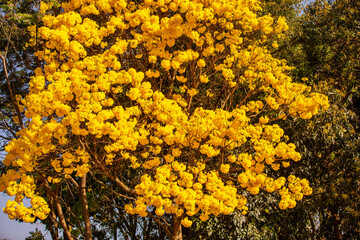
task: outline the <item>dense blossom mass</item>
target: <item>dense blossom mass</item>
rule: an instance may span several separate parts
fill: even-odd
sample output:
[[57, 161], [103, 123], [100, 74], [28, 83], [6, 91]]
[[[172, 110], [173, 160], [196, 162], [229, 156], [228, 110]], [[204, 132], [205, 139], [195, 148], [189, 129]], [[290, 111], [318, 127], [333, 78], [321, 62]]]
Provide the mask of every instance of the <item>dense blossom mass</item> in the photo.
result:
[[[114, 174], [119, 164], [135, 168], [143, 175], [138, 182], [125, 181], [132, 190], [127, 191], [137, 200], [125, 206], [126, 212], [146, 217], [152, 208], [156, 215], [171, 214], [178, 216], [185, 227], [191, 226], [194, 214], [204, 222], [212, 215], [229, 214], [237, 209], [246, 214], [248, 196], [257, 194], [261, 191], [278, 194], [281, 198], [278, 206], [282, 209], [295, 207], [297, 201], [313, 192], [308, 181], [294, 176], [275, 177], [274, 172], [300, 160], [301, 156], [292, 143], [288, 143], [279, 122], [286, 117], [310, 118], [328, 106], [327, 97], [311, 92], [310, 87], [293, 81], [286, 73], [292, 68], [270, 54], [288, 27], [284, 18], [274, 19], [269, 15], [257, 16], [261, 9], [258, 0], [148, 0], [132, 2], [121, 0], [72, 0], [61, 3], [61, 11], [54, 11], [55, 6], [42, 2], [42, 27], [32, 27], [33, 41], [28, 44], [39, 44], [36, 56], [44, 62], [43, 67], [36, 69], [30, 83], [30, 93], [20, 102], [28, 123], [6, 147], [7, 155], [3, 163], [11, 168], [0, 178], [0, 190], [15, 197], [15, 201], [9, 201], [4, 209], [10, 218], [32, 222], [37, 218], [44, 219], [50, 212], [42, 186], [56, 186], [67, 179], [80, 177], [89, 172], [102, 172], [117, 184], [122, 172]], [[24, 197], [31, 198], [31, 207], [25, 207], [22, 202]]]

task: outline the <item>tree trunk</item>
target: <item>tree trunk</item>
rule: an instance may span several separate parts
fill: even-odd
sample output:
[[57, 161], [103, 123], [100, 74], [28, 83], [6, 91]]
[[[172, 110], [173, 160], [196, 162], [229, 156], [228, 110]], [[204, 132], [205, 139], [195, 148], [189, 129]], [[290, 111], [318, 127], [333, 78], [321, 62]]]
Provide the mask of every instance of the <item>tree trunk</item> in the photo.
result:
[[83, 174], [85, 175], [81, 178], [81, 182], [79, 188], [79, 195], [81, 200], [83, 213], [85, 226], [85, 230], [86, 240], [90, 240], [94, 239], [92, 237], [91, 223], [90, 220], [88, 204], [86, 196], [86, 174]]
[[49, 228], [52, 239], [53, 240], [58, 240], [58, 223], [55, 221], [54, 220], [56, 219], [56, 215], [53, 208], [53, 204], [52, 202], [50, 206], [51, 208], [51, 213], [50, 211], [51, 217], [47, 218], [47, 227]]
[[181, 240], [183, 239], [182, 234], [181, 218], [179, 217], [175, 214], [173, 214], [173, 235], [171, 236], [171, 240]]
[[62, 226], [63, 230], [64, 238], [67, 240], [73, 240], [72, 236], [67, 225], [61, 206], [57, 198], [57, 196], [54, 200], [56, 207], [59, 219], [60, 225]]

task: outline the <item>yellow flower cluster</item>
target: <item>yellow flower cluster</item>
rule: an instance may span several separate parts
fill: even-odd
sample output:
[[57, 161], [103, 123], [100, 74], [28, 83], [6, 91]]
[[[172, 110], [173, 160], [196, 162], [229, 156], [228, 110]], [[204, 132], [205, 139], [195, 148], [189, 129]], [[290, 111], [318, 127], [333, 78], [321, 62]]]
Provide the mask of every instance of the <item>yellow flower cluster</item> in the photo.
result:
[[[81, 177], [90, 170], [95, 172], [100, 168], [116, 172], [118, 165], [136, 167], [143, 175], [140, 183], [134, 183], [137, 200], [125, 208], [128, 213], [146, 216], [150, 206], [154, 206], [157, 215], [171, 213], [181, 217], [183, 226], [188, 227], [192, 224], [189, 218], [197, 214], [203, 222], [211, 215], [228, 214], [239, 208], [245, 215], [247, 199], [242, 195], [244, 190], [256, 195], [260, 191], [279, 192], [282, 197], [280, 204], [281, 208], [293, 207], [302, 196], [312, 193], [306, 180], [267, 177], [266, 172], [289, 166], [291, 161], [300, 161], [300, 154], [295, 149], [295, 145], [284, 141], [284, 131], [271, 121], [288, 116], [299, 116], [306, 119], [329, 106], [325, 96], [311, 92], [307, 86], [296, 83], [286, 74], [291, 68], [283, 61], [272, 57], [266, 43], [280, 37], [287, 28], [284, 18], [274, 19], [270, 16], [257, 17], [257, 13], [261, 8], [258, 0], [201, 1], [197, 0], [145, 0], [140, 3], [121, 0], [70, 0], [61, 4], [61, 9], [57, 15], [51, 14], [51, 7], [42, 3], [43, 25], [37, 34], [32, 27], [32, 35], [46, 42], [35, 55], [45, 62], [44, 67], [36, 69], [30, 83], [30, 92], [22, 101], [22, 107], [29, 122], [7, 146], [4, 164], [15, 169], [14, 177], [4, 173], [0, 179], [0, 190], [25, 196], [35, 199], [32, 203], [33, 212], [25, 215], [43, 217], [49, 212], [40, 197], [41, 191], [34, 185], [29, 185], [34, 196], [23, 190], [12, 190], [11, 186], [26, 186], [23, 179], [37, 171], [52, 184], [59, 184], [68, 177]], [[22, 218], [16, 211], [25, 212], [23, 208], [10, 203], [7, 212], [11, 218]]]
[[[141, 183], [136, 186], [135, 190], [140, 197], [137, 199], [135, 208], [130, 204], [126, 206], [126, 211], [132, 214], [138, 214], [142, 216], [147, 216], [147, 206], [155, 206], [157, 215], [161, 216], [165, 213], [173, 213], [180, 217], [187, 216], [192, 216], [201, 211], [200, 220], [205, 221], [208, 219], [210, 214], [218, 215], [222, 213], [227, 215], [237, 209], [246, 211], [246, 198], [238, 194], [236, 186], [231, 183], [226, 183], [219, 177], [219, 173], [215, 171], [205, 172], [205, 164], [197, 162], [197, 165], [187, 170], [185, 164], [175, 161], [170, 164], [165, 164], [157, 168], [154, 180], [148, 175], [144, 175], [141, 179]], [[191, 227], [192, 221], [187, 218], [184, 218], [182, 224], [186, 227]]]
[[294, 176], [295, 175], [290, 175], [288, 178], [288, 186], [287, 188], [283, 188], [278, 192], [281, 196], [281, 200], [279, 204], [280, 209], [293, 208], [296, 206], [296, 201], [298, 201], [302, 200], [303, 196], [306, 195], [311, 195], [312, 193], [312, 189], [313, 188], [309, 187], [309, 183], [308, 180], [304, 179], [300, 179]]
[[[2, 175], [0, 182], [0, 191], [5, 191], [10, 196], [15, 196], [15, 201], [9, 200], [8, 201], [5, 208], [3, 208], [4, 213], [8, 214], [10, 219], [20, 219], [26, 222], [35, 222], [36, 217], [43, 220], [46, 218], [50, 211], [49, 207], [43, 197], [37, 196], [35, 192], [36, 186], [32, 177], [21, 174], [10, 169], [6, 174]], [[31, 199], [31, 207], [25, 207], [22, 201], [24, 197]], [[18, 178], [21, 181], [17, 181]]]

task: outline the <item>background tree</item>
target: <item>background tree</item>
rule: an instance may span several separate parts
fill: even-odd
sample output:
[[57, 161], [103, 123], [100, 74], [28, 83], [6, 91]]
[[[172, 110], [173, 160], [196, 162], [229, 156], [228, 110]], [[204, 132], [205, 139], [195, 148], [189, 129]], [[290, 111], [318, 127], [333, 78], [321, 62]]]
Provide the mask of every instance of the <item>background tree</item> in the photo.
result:
[[[359, 5], [358, 1], [316, 1], [309, 5], [303, 16], [299, 16], [296, 31], [281, 43], [276, 55], [286, 59], [290, 65], [297, 67], [292, 72], [292, 77], [300, 82], [302, 77], [314, 88], [330, 97], [331, 107], [327, 112], [313, 118], [310, 123], [297, 119], [290, 118], [283, 126], [290, 138], [301, 150], [304, 161], [296, 163], [290, 172], [299, 176], [311, 175], [310, 181], [315, 191], [311, 198], [307, 198], [296, 208], [285, 211], [278, 211], [268, 204], [265, 208], [255, 209], [259, 212], [245, 222], [240, 226], [256, 228], [254, 232], [260, 236], [267, 233], [267, 238], [273, 239], [278, 238], [294, 239], [317, 238], [355, 239], [359, 237], [358, 201], [359, 139], [359, 95], [358, 54]], [[274, 214], [268, 215], [269, 209]]]
[[23, 125], [18, 121], [24, 119], [18, 105], [16, 96], [24, 96], [28, 91], [28, 83], [37, 65], [36, 59], [33, 53], [36, 49], [32, 47], [25, 47], [31, 36], [27, 28], [38, 23], [38, 17], [37, 10], [39, 7], [39, 2], [33, 1], [1, 1], [0, 6], [1, 30], [0, 34], [1, 38], [0, 45], [1, 52], [0, 53], [1, 61], [0, 72], [1, 70], [0, 79], [1, 114], [0, 126], [2, 130], [0, 135], [1, 139], [1, 145], [2, 149], [10, 139], [16, 137], [15, 134]]
[[[310, 200], [305, 209], [309, 216], [320, 221], [319, 225], [310, 222], [312, 237], [317, 238], [356, 239], [359, 235], [358, 202], [359, 194], [358, 190], [359, 182], [358, 174], [359, 168], [359, 78], [359, 50], [358, 46], [360, 42], [358, 37], [360, 6], [358, 1], [316, 1], [310, 5], [305, 13], [300, 34], [301, 40], [298, 46], [303, 57], [302, 64], [297, 67], [299, 72], [308, 76], [312, 86], [330, 97], [331, 106], [326, 115], [321, 115], [313, 119], [314, 123], [306, 124], [296, 121], [288, 126], [292, 128], [303, 129], [293, 136], [293, 141], [297, 142], [298, 147], [303, 149], [305, 162], [299, 163], [299, 170], [317, 177], [311, 180], [314, 185], [315, 193]], [[351, 194], [352, 198], [346, 198]], [[298, 135], [299, 132], [306, 133]]]
[[36, 228], [35, 232], [30, 232], [30, 236], [25, 239], [26, 240], [44, 240], [44, 237], [42, 233]]

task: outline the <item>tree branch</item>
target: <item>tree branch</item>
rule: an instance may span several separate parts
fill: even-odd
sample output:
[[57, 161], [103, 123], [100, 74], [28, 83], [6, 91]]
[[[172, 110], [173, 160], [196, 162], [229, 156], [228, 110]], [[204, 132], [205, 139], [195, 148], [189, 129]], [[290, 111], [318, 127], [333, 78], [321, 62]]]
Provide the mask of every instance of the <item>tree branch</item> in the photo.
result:
[[89, 209], [87, 200], [86, 195], [86, 178], [87, 174], [84, 174], [84, 175], [81, 179], [80, 185], [78, 185], [79, 189], [79, 196], [81, 200], [82, 206], [83, 214], [85, 225], [85, 230], [86, 240], [92, 240], [92, 234], [90, 218], [89, 213]]
[[46, 179], [44, 177], [44, 186], [46, 191], [50, 196], [53, 200], [55, 204], [56, 209], [58, 214], [60, 224], [63, 229], [64, 237], [65, 239], [69, 240], [73, 240], [72, 234], [71, 233], [66, 222], [62, 209], [61, 205], [60, 205], [58, 196], [55, 194], [49, 185]]
[[1, 58], [3, 62], [3, 66], [7, 83], [7, 85], [9, 92], [11, 100], [12, 103], [16, 111], [19, 121], [20, 126], [24, 129], [25, 128], [23, 124], [21, 115], [20, 110], [17, 104], [16, 104], [14, 95], [13, 90], [12, 90], [10, 81], [7, 70], [6, 61], [6, 57], [1, 54], [0, 53], [0, 58]]
[[124, 195], [117, 192], [112, 189], [100, 180], [95, 177], [94, 173], [93, 173], [90, 171], [91, 176], [95, 179], [94, 180], [103, 186], [112, 193], [120, 197], [121, 197], [131, 200], [136, 200], [135, 198]]

